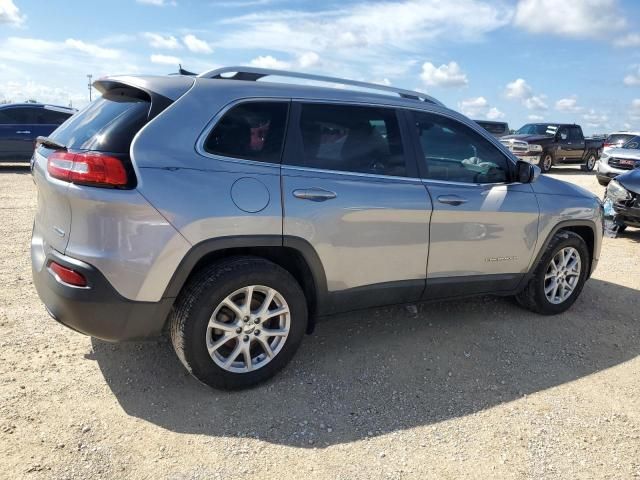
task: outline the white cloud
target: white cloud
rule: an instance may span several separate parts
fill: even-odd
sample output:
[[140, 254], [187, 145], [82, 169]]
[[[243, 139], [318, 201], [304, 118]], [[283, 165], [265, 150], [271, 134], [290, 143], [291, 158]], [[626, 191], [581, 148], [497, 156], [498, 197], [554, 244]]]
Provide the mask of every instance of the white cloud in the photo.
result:
[[447, 64], [443, 64], [438, 67], [429, 62], [425, 62], [422, 66], [421, 80], [428, 86], [439, 86], [450, 87], [463, 86], [468, 84], [467, 75], [464, 73], [456, 62], [452, 61]]
[[587, 113], [583, 114], [582, 118], [587, 122], [587, 126], [594, 128], [599, 128], [607, 126], [607, 123], [609, 119], [607, 114], [602, 113], [597, 111], [591, 108]]
[[64, 44], [68, 47], [87, 54], [96, 58], [105, 59], [116, 59], [120, 57], [120, 51], [113, 49], [105, 48], [92, 44], [87, 43], [83, 41], [70, 38], [70, 39], [65, 40]]
[[506, 115], [495, 107], [491, 107], [493, 108], [490, 108], [485, 117], [489, 120], [496, 120], [503, 119]]
[[627, 23], [619, 8], [618, 0], [574, 0], [570, 1], [546, 0], [519, 0], [516, 8], [514, 20], [515, 25], [530, 32], [548, 35], [553, 34], [570, 37], [582, 38], [606, 36], [624, 29]]
[[221, 21], [226, 25], [232, 24], [236, 26], [229, 34], [220, 33], [216, 43], [221, 48], [246, 49], [261, 49], [296, 55], [312, 50], [328, 61], [351, 66], [358, 63], [367, 65], [397, 61], [397, 50], [417, 52], [420, 46], [426, 42], [448, 37], [455, 31], [457, 41], [476, 41], [488, 33], [506, 25], [511, 21], [512, 8], [501, 2], [490, 4], [483, 0], [458, 0], [454, 2], [444, 2], [440, 0], [389, 0], [382, 2], [368, 2], [361, 0], [356, 4], [343, 3], [341, 7], [325, 7], [312, 12], [299, 10], [262, 11]]
[[194, 34], [189, 34], [183, 37], [183, 41], [186, 46], [191, 52], [208, 54], [213, 52], [213, 50], [209, 44], [205, 41], [198, 38]]
[[66, 106], [70, 103], [77, 108], [88, 101], [88, 95], [87, 91], [72, 90], [67, 88], [52, 87], [48, 85], [39, 84], [31, 80], [26, 81], [8, 81], [0, 84], [0, 99], [5, 101], [20, 102], [30, 99], [34, 99], [40, 102]]
[[312, 51], [308, 51], [310, 52], [305, 52], [299, 56], [297, 61], [298, 65], [302, 68], [308, 68], [316, 65], [319, 63], [320, 59], [319, 55]]
[[532, 114], [527, 116], [530, 121], [537, 122], [544, 120], [544, 117], [540, 115]]
[[484, 118], [490, 120], [498, 120], [505, 117], [504, 113], [499, 110], [495, 107], [491, 107], [488, 101], [484, 97], [480, 96], [481, 97], [469, 98], [458, 103], [458, 107], [463, 114], [471, 118], [480, 119]]
[[156, 6], [162, 7], [167, 6], [176, 6], [177, 2], [174, 0], [135, 0], [140, 4]]
[[520, 78], [508, 84], [507, 84], [505, 92], [506, 97], [512, 99], [524, 99], [532, 97], [532, 88], [528, 85], [524, 79]]
[[625, 76], [623, 80], [623, 83], [628, 86], [636, 86], [640, 85], [640, 66], [636, 66], [633, 72]]
[[172, 65], [176, 66], [181, 63], [182, 63], [180, 58], [173, 56], [158, 54], [152, 54], [150, 57], [150, 61], [153, 63], [167, 65]]
[[141, 35], [149, 41], [149, 45], [154, 48], [169, 49], [177, 49], [182, 48], [177, 38], [173, 36], [163, 36], [159, 34], [151, 32], [146, 32]]
[[568, 98], [564, 98], [557, 101], [555, 105], [555, 109], [562, 112], [577, 112], [583, 109], [577, 105], [577, 96], [573, 96]]
[[0, 25], [7, 24], [17, 26], [21, 25], [24, 22], [25, 18], [20, 12], [19, 8], [14, 4], [13, 0], [0, 0]]
[[623, 48], [628, 47], [640, 47], [640, 34], [636, 33], [628, 33], [628, 34], [614, 41], [614, 46]]
[[545, 110], [549, 108], [545, 102], [546, 96], [542, 94], [535, 95], [531, 86], [522, 78], [519, 78], [508, 84], [505, 89], [505, 94], [506, 98], [520, 101], [527, 109], [534, 110]]
[[279, 60], [269, 55], [264, 56], [260, 56], [255, 58], [250, 61], [250, 65], [256, 67], [261, 68], [274, 69], [285, 70], [291, 68], [291, 63]]

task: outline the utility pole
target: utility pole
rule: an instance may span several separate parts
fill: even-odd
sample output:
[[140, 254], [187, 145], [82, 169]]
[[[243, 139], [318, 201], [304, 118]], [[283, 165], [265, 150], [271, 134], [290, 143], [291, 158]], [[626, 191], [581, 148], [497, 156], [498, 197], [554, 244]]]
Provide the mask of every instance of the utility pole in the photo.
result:
[[87, 74], [88, 81], [89, 99], [90, 103], [92, 100], [92, 74]]

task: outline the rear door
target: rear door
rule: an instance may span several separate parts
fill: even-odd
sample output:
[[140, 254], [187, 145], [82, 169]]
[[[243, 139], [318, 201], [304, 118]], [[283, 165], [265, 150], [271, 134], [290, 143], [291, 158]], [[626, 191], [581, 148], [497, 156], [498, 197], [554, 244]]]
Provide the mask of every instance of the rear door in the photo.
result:
[[430, 230], [430, 243], [425, 298], [434, 298], [511, 290], [517, 286], [528, 267], [536, 241], [538, 218], [538, 205], [531, 185], [511, 182], [512, 163], [495, 145], [468, 125], [447, 116], [425, 112], [411, 112], [422, 176], [433, 201], [433, 211]]
[[330, 303], [337, 310], [417, 300], [422, 294], [425, 282], [431, 208], [429, 196], [418, 175], [414, 159], [404, 140], [403, 120], [396, 108], [305, 102], [293, 103], [282, 175], [284, 218], [283, 230], [286, 242], [289, 237], [301, 238], [310, 244], [318, 255], [325, 272]]
[[569, 144], [570, 158], [577, 161], [582, 159], [584, 155], [585, 151], [585, 140], [580, 126], [575, 125], [573, 126], [569, 126]]

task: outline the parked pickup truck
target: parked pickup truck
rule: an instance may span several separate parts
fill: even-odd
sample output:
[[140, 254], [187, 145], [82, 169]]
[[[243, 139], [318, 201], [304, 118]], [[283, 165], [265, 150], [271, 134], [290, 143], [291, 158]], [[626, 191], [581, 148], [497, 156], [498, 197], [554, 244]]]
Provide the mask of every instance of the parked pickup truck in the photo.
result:
[[602, 140], [586, 139], [579, 125], [571, 124], [545, 123], [533, 123], [524, 125], [513, 135], [501, 137], [500, 141], [505, 145], [519, 158], [539, 166], [543, 172], [548, 172], [554, 165], [562, 163], [567, 164], [581, 164], [581, 168], [586, 171], [592, 171], [602, 151], [604, 142]]

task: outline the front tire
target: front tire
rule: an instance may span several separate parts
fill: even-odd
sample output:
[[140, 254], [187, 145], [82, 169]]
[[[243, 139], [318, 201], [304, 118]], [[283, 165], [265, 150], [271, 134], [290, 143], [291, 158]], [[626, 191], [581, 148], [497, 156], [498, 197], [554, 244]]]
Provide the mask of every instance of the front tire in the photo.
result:
[[526, 309], [545, 315], [551, 315], [561, 313], [571, 307], [580, 294], [588, 275], [590, 264], [590, 257], [587, 245], [583, 239], [574, 232], [561, 230], [554, 235], [537, 265], [532, 278], [523, 291], [516, 295], [517, 301]]
[[206, 267], [194, 275], [180, 295], [170, 317], [170, 335], [176, 354], [187, 370], [200, 381], [215, 388], [232, 390], [250, 387], [271, 378], [287, 364], [298, 349], [307, 327], [307, 306], [303, 291], [293, 276], [281, 267], [264, 259], [253, 257], [236, 257]]
[[548, 152], [544, 152], [539, 161], [538, 165], [543, 173], [546, 173], [550, 171], [554, 163], [554, 159], [552, 154]]

